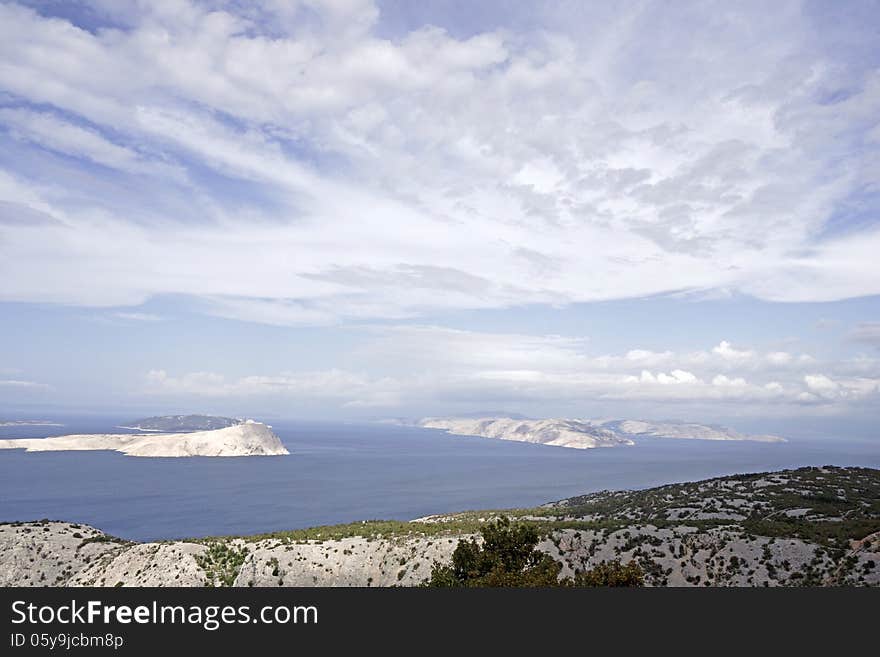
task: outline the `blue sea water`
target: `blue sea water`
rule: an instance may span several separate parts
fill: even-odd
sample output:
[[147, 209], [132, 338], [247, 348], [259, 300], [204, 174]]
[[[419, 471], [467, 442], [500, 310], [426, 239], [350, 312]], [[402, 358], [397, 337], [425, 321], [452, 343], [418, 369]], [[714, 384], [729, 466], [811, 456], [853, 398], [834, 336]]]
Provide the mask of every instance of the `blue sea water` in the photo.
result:
[[[218, 458], [135, 458], [112, 452], [66, 452], [26, 453], [21, 450], [0, 450], [0, 520], [60, 519], [91, 524], [113, 535], [139, 540], [256, 533], [368, 519], [410, 519], [424, 515], [473, 509], [529, 506], [602, 489], [640, 488], [729, 474], [828, 464], [880, 468], [880, 442], [837, 439], [794, 439], [786, 443], [727, 442], [643, 439], [636, 446], [607, 449], [577, 450], [445, 434], [436, 430], [375, 424], [276, 422], [272, 426], [292, 454], [285, 457]], [[59, 419], [64, 427], [0, 427], [0, 438], [117, 432], [126, 418]]]

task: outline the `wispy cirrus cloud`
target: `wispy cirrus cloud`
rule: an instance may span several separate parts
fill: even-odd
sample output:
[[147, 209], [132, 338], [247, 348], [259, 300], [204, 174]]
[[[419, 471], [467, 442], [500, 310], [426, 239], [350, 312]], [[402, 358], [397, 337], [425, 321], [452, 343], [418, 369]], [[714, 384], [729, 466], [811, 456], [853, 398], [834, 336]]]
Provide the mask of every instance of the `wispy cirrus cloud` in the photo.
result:
[[274, 375], [250, 375], [232, 379], [214, 372], [192, 372], [179, 375], [170, 374], [164, 370], [152, 370], [147, 373], [144, 392], [154, 395], [173, 395], [177, 397], [242, 398], [257, 396], [332, 401], [343, 405], [360, 407], [379, 406], [397, 406], [400, 402], [400, 382], [390, 379], [372, 379], [365, 375], [337, 369], [303, 372], [286, 372]]
[[848, 336], [850, 340], [880, 347], [880, 322], [862, 322], [851, 331]]
[[[170, 374], [161, 369], [149, 372], [147, 390], [154, 394], [181, 394], [205, 397], [266, 397], [333, 400], [342, 405], [371, 407], [428, 406], [441, 411], [445, 405], [470, 400], [471, 405], [493, 401], [501, 403], [552, 404], [570, 407], [600, 402], [634, 402], [673, 403], [680, 406], [708, 403], [733, 403], [768, 409], [816, 408], [841, 412], [855, 404], [875, 403], [880, 395], [880, 359], [864, 363], [859, 373], [810, 357], [779, 358], [782, 352], [762, 352], [756, 349], [734, 349], [726, 340], [712, 348], [696, 352], [630, 350], [623, 354], [590, 355], [586, 341], [564, 337], [475, 332], [428, 326], [399, 326], [373, 330], [373, 340], [365, 347], [341, 357], [350, 367], [231, 378], [212, 372]], [[349, 369], [354, 363], [362, 369]]]
[[183, 177], [183, 168], [173, 167], [156, 160], [152, 160], [136, 150], [129, 147], [119, 145], [105, 138], [98, 130], [84, 127], [63, 119], [53, 113], [19, 108], [0, 109], [0, 125], [4, 126], [13, 138], [62, 154], [85, 160], [113, 169], [133, 174], [151, 174], [172, 177]]
[[151, 313], [137, 312], [124, 312], [120, 311], [112, 314], [113, 317], [123, 320], [135, 322], [150, 322], [165, 321], [163, 316]]
[[[530, 404], [534, 410], [602, 401], [765, 409], [841, 412], [877, 404], [876, 303], [879, 294], [880, 60], [875, 43], [876, 6], [792, 1], [719, 7], [700, 3], [489, 3], [478, 13], [439, 3], [408, 8], [365, 0], [257, 4], [180, 0], [159, 3], [89, 1], [70, 3], [0, 2], [0, 301], [12, 320], [0, 326], [11, 363], [46, 362], [69, 363], [62, 347], [75, 337], [82, 364], [45, 375], [61, 397], [107, 399], [142, 392], [144, 369], [155, 366], [145, 391], [170, 399], [276, 400], [266, 408], [286, 409], [299, 398], [334, 407]], [[20, 343], [44, 318], [45, 343]], [[27, 387], [6, 385], [6, 399], [28, 396]], [[30, 380], [26, 373], [9, 373], [8, 381]]]
[[281, 326], [409, 317], [449, 310], [511, 307], [527, 303], [564, 304], [688, 290], [733, 290], [777, 301], [817, 301], [880, 293], [874, 254], [880, 249], [877, 221], [848, 224], [839, 215], [877, 181], [876, 117], [880, 111], [880, 74], [852, 38], [846, 47], [826, 48], [823, 19], [798, 3], [776, 4], [772, 11], [744, 4], [722, 13], [700, 4], [643, 3], [578, 9], [563, 19], [560, 6], [530, 7], [526, 19], [460, 32], [427, 23], [389, 32], [381, 10], [368, 1], [251, 7], [180, 1], [168, 5], [94, 3], [88, 16], [104, 26], [99, 30], [11, 3], [0, 6], [0, 49], [5, 183], [0, 190], [7, 216], [48, 218], [44, 221], [1, 221], [0, 299], [102, 306], [135, 305], [163, 293], [189, 295], [209, 313]]
[[48, 384], [26, 380], [14, 379], [0, 379], [0, 387], [11, 389], [28, 390], [49, 390], [52, 388]]

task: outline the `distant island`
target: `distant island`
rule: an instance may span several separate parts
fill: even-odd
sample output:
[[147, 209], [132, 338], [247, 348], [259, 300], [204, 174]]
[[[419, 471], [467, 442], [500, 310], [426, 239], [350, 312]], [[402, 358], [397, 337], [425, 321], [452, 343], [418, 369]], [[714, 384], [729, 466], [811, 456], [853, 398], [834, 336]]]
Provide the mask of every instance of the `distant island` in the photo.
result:
[[182, 432], [205, 431], [227, 428], [244, 422], [244, 420], [227, 417], [192, 414], [188, 415], [179, 415], [157, 416], [142, 419], [120, 426], [120, 428], [133, 429], [143, 431]]
[[728, 428], [684, 422], [652, 422], [628, 420], [548, 419], [533, 420], [505, 417], [472, 418], [468, 417], [433, 417], [420, 420], [417, 425], [426, 428], [442, 429], [452, 434], [474, 436], [578, 449], [586, 449], [635, 445], [635, 437], [651, 437], [677, 439], [736, 441], [786, 442], [784, 438], [771, 435], [749, 435], [740, 433]]
[[64, 426], [63, 424], [45, 420], [0, 420], [0, 427], [17, 426]]
[[474, 436], [579, 449], [586, 449], [634, 444], [630, 438], [605, 428], [592, 425], [588, 421], [560, 419], [528, 420], [509, 418], [425, 418], [418, 423], [420, 427], [442, 429], [452, 434]]
[[[251, 420], [234, 420], [232, 424], [213, 429], [169, 432], [165, 433], [153, 430], [146, 434], [81, 434], [42, 438], [27, 438], [0, 440], [0, 449], [24, 449], [28, 452], [110, 450], [137, 457], [184, 457], [199, 456], [220, 457], [288, 455], [288, 451], [268, 425]], [[166, 418], [150, 418], [150, 423], [156, 425], [181, 426], [181, 416], [170, 416]], [[228, 418], [199, 417], [220, 423]]]
[[537, 508], [453, 513], [407, 521], [375, 520], [250, 536], [213, 537], [138, 543], [110, 536], [88, 525], [50, 520], [0, 523], [0, 586], [416, 586], [430, 577], [434, 562], [448, 564], [459, 541], [478, 535], [487, 522], [502, 516], [535, 529], [541, 535], [537, 548], [559, 564], [562, 578], [618, 560], [637, 564], [647, 586], [736, 587], [793, 586], [879, 586], [880, 577], [880, 469], [823, 466], [756, 474], [743, 474], [635, 491], [599, 492], [550, 503]]
[[726, 427], [685, 422], [649, 422], [638, 420], [612, 420], [598, 422], [598, 424], [630, 436], [646, 436], [673, 439], [727, 441], [786, 442], [785, 438], [767, 434], [743, 434]]

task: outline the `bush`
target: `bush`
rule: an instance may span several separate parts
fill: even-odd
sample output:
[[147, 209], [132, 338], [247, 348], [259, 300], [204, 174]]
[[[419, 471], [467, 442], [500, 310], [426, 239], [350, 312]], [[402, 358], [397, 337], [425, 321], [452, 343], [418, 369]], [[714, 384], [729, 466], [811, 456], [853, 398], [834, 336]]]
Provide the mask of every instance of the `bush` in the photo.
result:
[[547, 555], [534, 549], [540, 539], [537, 529], [527, 525], [511, 523], [508, 518], [503, 517], [480, 528], [483, 539], [482, 545], [472, 538], [460, 541], [454, 552], [451, 565], [442, 565], [435, 563], [427, 585], [433, 587], [520, 587], [557, 586], [560, 566]]
[[641, 587], [644, 582], [644, 575], [642, 569], [633, 561], [623, 564], [618, 560], [600, 563], [592, 569], [575, 575], [572, 585], [579, 587]]
[[460, 540], [453, 554], [451, 565], [434, 564], [430, 578], [424, 585], [431, 587], [549, 587], [572, 586], [642, 586], [643, 573], [633, 561], [623, 567], [619, 562], [603, 563], [588, 572], [578, 574], [575, 578], [559, 578], [561, 565], [546, 554], [535, 549], [541, 537], [536, 528], [528, 524], [512, 523], [506, 516], [481, 527], [482, 545], [476, 539]]

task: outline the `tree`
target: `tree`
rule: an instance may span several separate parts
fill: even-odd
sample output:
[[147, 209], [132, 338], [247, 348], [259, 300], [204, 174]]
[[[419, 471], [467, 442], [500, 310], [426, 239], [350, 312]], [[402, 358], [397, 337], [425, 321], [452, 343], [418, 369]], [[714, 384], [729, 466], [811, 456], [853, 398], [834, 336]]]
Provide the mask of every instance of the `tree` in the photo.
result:
[[603, 563], [588, 572], [578, 574], [575, 578], [559, 578], [561, 564], [535, 548], [541, 537], [535, 526], [521, 523], [513, 523], [505, 516], [485, 525], [481, 530], [482, 544], [473, 538], [459, 541], [449, 565], [434, 564], [430, 578], [424, 585], [432, 587], [548, 587], [571, 586], [641, 586], [643, 578], [641, 571], [634, 562], [622, 567], [619, 562]]
[[427, 586], [438, 587], [463, 586], [468, 587], [527, 587], [556, 586], [560, 565], [547, 555], [534, 549], [540, 539], [540, 535], [534, 527], [523, 524], [513, 524], [506, 516], [488, 524], [481, 529], [482, 545], [473, 538], [460, 541], [454, 552], [451, 565], [434, 564]]
[[600, 563], [590, 570], [576, 574], [571, 585], [578, 587], [639, 587], [643, 585], [644, 575], [640, 567], [633, 561], [623, 564], [618, 560]]

